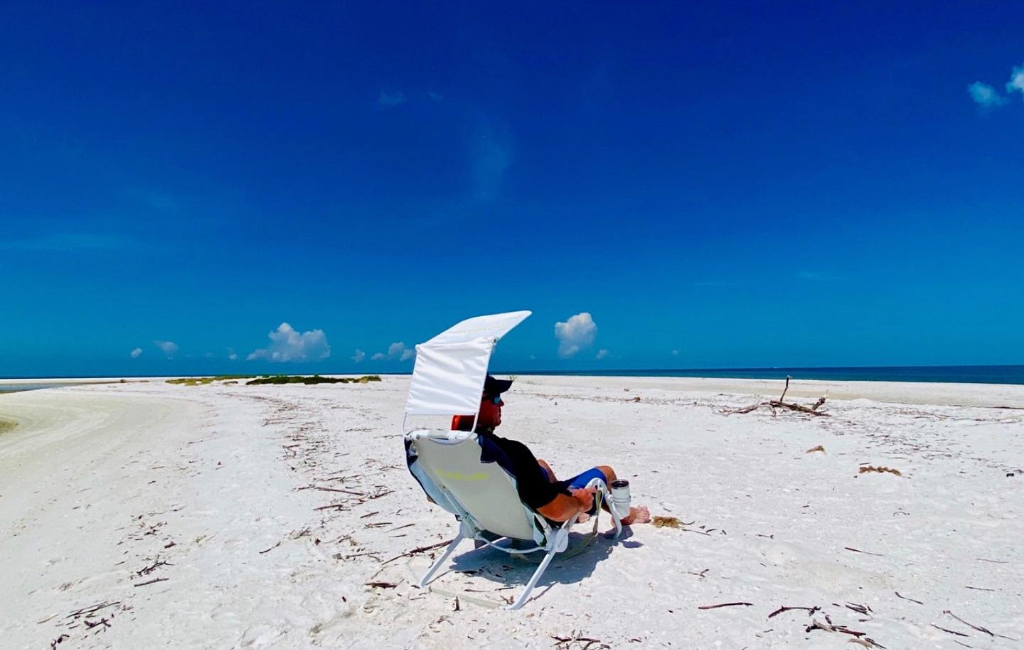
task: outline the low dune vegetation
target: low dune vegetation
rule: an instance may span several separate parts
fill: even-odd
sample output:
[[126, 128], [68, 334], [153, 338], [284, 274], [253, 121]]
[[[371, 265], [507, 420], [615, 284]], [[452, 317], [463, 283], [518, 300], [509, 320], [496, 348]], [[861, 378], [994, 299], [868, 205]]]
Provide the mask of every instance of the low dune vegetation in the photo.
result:
[[344, 384], [353, 383], [358, 383], [362, 384], [382, 381], [379, 375], [370, 375], [358, 377], [347, 377], [339, 378], [323, 377], [319, 375], [307, 376], [297, 376], [277, 375], [275, 376], [263, 376], [246, 382], [246, 385], [287, 384], [292, 384], [299, 383], [307, 385], [329, 383], [327, 384], [340, 383]]
[[208, 377], [195, 377], [168, 379], [167, 384], [190, 386], [209, 385], [215, 382], [221, 382], [225, 385], [233, 385], [238, 384], [239, 380], [248, 380], [245, 385], [264, 385], [297, 384], [310, 385], [314, 384], [355, 383], [363, 384], [382, 381], [379, 375], [370, 375], [358, 377], [345, 377], [339, 378], [325, 377], [318, 375], [309, 376], [295, 375], [223, 375]]

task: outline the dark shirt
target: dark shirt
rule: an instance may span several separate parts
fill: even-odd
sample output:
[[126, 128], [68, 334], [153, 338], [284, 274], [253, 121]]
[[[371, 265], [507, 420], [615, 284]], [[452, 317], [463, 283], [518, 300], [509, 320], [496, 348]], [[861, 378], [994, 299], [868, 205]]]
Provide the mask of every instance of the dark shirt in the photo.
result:
[[503, 451], [511, 464], [511, 471], [515, 478], [520, 499], [531, 508], [535, 510], [550, 503], [560, 494], [571, 496], [565, 482], [559, 481], [552, 483], [538, 463], [536, 458], [526, 445], [520, 442], [500, 437], [490, 432], [480, 432], [479, 435], [491, 441]]

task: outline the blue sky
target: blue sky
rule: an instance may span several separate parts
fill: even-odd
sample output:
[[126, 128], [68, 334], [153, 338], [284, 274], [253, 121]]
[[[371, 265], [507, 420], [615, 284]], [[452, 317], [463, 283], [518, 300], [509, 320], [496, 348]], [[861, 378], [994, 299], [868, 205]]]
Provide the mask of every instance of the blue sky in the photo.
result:
[[1024, 86], [1021, 3], [862, 3], [838, 8], [822, 3], [407, 3], [2, 3], [0, 9], [0, 376], [281, 372], [393, 372], [412, 368], [407, 349], [466, 316], [530, 308], [535, 314], [500, 345], [494, 366], [511, 370], [554, 369], [1024, 363]]

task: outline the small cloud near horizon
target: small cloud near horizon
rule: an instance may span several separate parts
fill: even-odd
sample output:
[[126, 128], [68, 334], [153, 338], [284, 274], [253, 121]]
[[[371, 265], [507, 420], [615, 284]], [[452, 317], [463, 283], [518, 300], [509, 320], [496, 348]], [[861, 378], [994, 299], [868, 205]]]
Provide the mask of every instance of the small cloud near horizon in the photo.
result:
[[571, 317], [564, 322], [555, 322], [555, 337], [559, 340], [558, 356], [565, 358], [572, 357], [582, 349], [593, 344], [597, 331], [597, 327], [590, 313], [582, 312]]
[[1022, 100], [1024, 100], [1024, 63], [1020, 67], [1014, 66], [1012, 70], [1010, 80], [1006, 85], [1006, 89], [1008, 93], [1018, 92], [1022, 92]]
[[[1000, 94], [992, 85], [979, 81], [968, 85], [968, 92], [972, 100], [983, 109], [992, 110], [1007, 105], [1011, 98]], [[1008, 96], [1018, 92], [1022, 94], [1022, 100], [1024, 100], [1024, 63], [1020, 66], [1013, 66], [1011, 72], [1009, 81], [1005, 85], [1005, 90]]]
[[597, 353], [595, 357], [596, 360], [601, 360], [605, 358], [609, 355], [609, 350], [607, 349], [600, 349]]
[[407, 101], [405, 94], [401, 91], [386, 91], [382, 89], [380, 92], [377, 102], [380, 106], [387, 108], [393, 108], [399, 106]]
[[366, 353], [360, 349], [356, 349], [354, 354], [351, 358], [354, 362], [359, 363], [365, 359]]
[[414, 349], [405, 347], [404, 342], [394, 342], [389, 347], [387, 353], [379, 352], [372, 355], [371, 360], [377, 361], [384, 360], [391, 360], [406, 361], [414, 357], [415, 353]]
[[329, 357], [331, 351], [325, 333], [319, 329], [312, 330], [300, 333], [284, 321], [277, 329], [267, 334], [272, 343], [266, 348], [256, 350], [247, 356], [247, 360], [267, 360], [273, 362], [288, 362], [321, 361]]
[[231, 360], [236, 360], [238, 359], [238, 355], [235, 351], [234, 349], [229, 347], [230, 348], [226, 348], [226, 349], [228, 353], [228, 359]]
[[130, 353], [130, 357], [134, 359], [139, 357], [143, 352], [142, 348], [136, 347]]
[[968, 91], [973, 101], [983, 108], [990, 109], [1005, 105], [1008, 100], [997, 92], [991, 85], [980, 82], [971, 83], [968, 87]]
[[173, 358], [179, 351], [179, 346], [171, 341], [156, 340], [154, 343], [168, 359]]

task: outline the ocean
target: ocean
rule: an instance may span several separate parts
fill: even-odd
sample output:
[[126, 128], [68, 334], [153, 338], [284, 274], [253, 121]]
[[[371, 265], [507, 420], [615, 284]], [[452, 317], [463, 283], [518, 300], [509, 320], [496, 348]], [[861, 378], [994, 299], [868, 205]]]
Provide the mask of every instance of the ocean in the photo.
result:
[[51, 388], [57, 388], [71, 385], [73, 384], [45, 383], [33, 383], [28, 382], [24, 383], [0, 383], [0, 394], [7, 393], [31, 390], [37, 390]]
[[784, 380], [787, 375], [797, 379], [848, 381], [925, 382], [954, 383], [1009, 384], [1024, 385], [1024, 365], [1007, 365], [1003, 366], [889, 366], [867, 367], [771, 368], [687, 369], [646, 369], [567, 371], [526, 371], [509, 373], [496, 371], [498, 374], [548, 375], [616, 376], [639, 377], [645, 376], [664, 377], [745, 378], [749, 379]]

